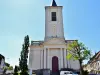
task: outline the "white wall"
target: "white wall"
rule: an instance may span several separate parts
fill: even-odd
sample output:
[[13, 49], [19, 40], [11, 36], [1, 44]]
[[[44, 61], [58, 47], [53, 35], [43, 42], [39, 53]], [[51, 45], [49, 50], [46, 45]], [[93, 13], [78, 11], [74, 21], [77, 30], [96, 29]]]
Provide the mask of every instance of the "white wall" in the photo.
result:
[[41, 53], [40, 53], [42, 49], [40, 48], [31, 48], [29, 56], [29, 68], [31, 68], [35, 70], [42, 68], [41, 67], [41, 59], [40, 61], [41, 57]]
[[[49, 37], [56, 36], [57, 34], [57, 37], [62, 38], [64, 38], [64, 34], [63, 23], [62, 8], [62, 6], [55, 7], [51, 7], [47, 6], [45, 8], [45, 40], [49, 39]], [[57, 14], [56, 13], [57, 17], [57, 21], [51, 21], [51, 12], [56, 12]], [[54, 24], [55, 26], [55, 33], [54, 30]]]

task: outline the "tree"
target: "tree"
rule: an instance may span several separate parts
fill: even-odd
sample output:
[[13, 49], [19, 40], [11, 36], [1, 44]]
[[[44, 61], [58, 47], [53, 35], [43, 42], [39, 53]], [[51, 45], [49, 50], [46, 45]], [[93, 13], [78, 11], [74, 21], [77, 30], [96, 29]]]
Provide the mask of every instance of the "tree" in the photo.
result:
[[8, 69], [9, 70], [13, 70], [13, 66], [9, 66]]
[[21, 71], [21, 75], [28, 75], [28, 67], [27, 63], [28, 55], [29, 43], [29, 36], [27, 36], [29, 35], [25, 36], [23, 46], [22, 44], [22, 49], [19, 61], [19, 66]]
[[8, 69], [9, 69], [10, 65], [9, 63], [5, 62], [5, 66], [3, 68], [3, 74], [5, 74]]
[[10, 67], [10, 64], [6, 62], [5, 61], [5, 66]]
[[4, 75], [6, 73], [7, 69], [8, 68], [4, 68], [3, 73]]
[[77, 40], [73, 42], [68, 44], [68, 48], [67, 51], [68, 49], [67, 59], [79, 60], [80, 68], [80, 75], [83, 75], [83, 67], [82, 66], [83, 60], [89, 59], [91, 57], [91, 53], [89, 49], [88, 51], [88, 49], [83, 43], [79, 42], [77, 41], [79, 40]]
[[14, 75], [18, 75], [18, 66], [15, 65], [14, 74]]

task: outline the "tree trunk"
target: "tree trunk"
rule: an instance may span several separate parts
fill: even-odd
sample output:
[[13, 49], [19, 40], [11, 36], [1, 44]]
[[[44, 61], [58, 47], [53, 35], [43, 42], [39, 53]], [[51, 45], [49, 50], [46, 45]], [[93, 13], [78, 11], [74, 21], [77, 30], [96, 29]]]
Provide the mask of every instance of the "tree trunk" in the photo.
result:
[[83, 71], [82, 62], [83, 61], [79, 60], [80, 68], [80, 75], [83, 75]]

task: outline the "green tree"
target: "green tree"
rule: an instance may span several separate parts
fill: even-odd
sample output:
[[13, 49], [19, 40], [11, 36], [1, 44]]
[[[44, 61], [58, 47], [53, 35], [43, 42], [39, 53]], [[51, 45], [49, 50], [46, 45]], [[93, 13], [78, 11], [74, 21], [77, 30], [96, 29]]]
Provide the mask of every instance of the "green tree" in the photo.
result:
[[10, 66], [9, 65], [8, 70], [13, 70], [13, 68], [14, 67]]
[[3, 74], [5, 74], [7, 70], [7, 67], [3, 67]]
[[29, 36], [27, 36], [29, 35], [25, 36], [23, 46], [22, 44], [22, 49], [19, 61], [19, 66], [21, 71], [21, 75], [28, 75], [28, 67], [27, 63], [28, 55], [29, 43]]
[[6, 62], [5, 61], [5, 66], [3, 68], [3, 74], [5, 74], [8, 69], [9, 66], [10, 68], [10, 64]]
[[10, 67], [10, 64], [6, 62], [5, 61], [5, 66]]
[[18, 75], [18, 66], [15, 65], [14, 71], [14, 75]]
[[91, 53], [89, 49], [88, 51], [88, 49], [83, 43], [79, 42], [77, 41], [79, 40], [75, 41], [71, 43], [68, 44], [68, 50], [67, 48], [68, 52], [68, 53], [66, 57], [68, 57], [66, 58], [70, 60], [71, 59], [75, 60], [79, 60], [80, 68], [80, 75], [83, 75], [83, 67], [82, 66], [83, 60], [89, 59], [91, 57]]

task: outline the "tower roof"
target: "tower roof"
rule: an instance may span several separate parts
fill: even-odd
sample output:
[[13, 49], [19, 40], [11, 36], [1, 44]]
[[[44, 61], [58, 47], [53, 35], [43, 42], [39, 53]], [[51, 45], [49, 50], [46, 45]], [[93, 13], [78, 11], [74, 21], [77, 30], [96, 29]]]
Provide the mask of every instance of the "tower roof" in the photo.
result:
[[55, 1], [55, 0], [52, 1], [52, 6], [57, 6], [56, 2]]

